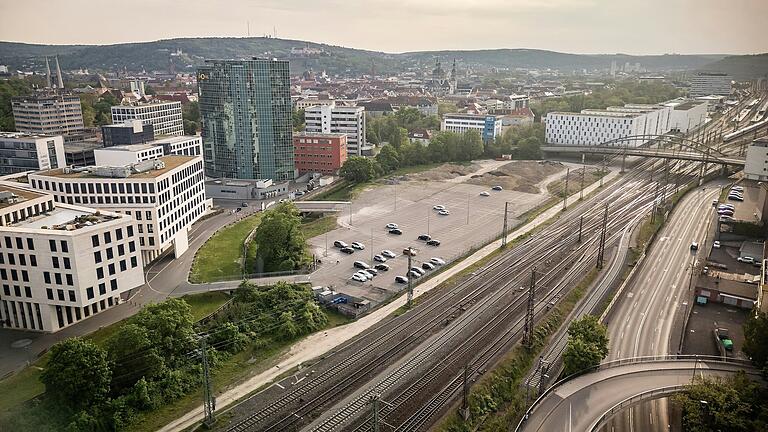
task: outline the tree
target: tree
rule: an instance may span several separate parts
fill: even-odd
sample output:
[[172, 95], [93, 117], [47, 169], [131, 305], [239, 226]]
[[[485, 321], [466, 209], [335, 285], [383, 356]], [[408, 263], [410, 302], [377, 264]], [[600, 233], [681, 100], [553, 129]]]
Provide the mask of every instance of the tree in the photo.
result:
[[400, 167], [400, 156], [397, 150], [391, 145], [384, 145], [376, 156], [375, 158], [377, 162], [385, 173], [393, 171]]
[[301, 220], [296, 206], [289, 202], [284, 202], [265, 212], [254, 235], [254, 240], [258, 246], [258, 257], [263, 260], [266, 271], [285, 271], [294, 270], [306, 261], [305, 256], [306, 241], [301, 230]]
[[299, 330], [295, 322], [293, 313], [286, 311], [281, 314], [279, 320], [278, 329], [278, 333], [281, 339], [285, 340], [289, 340], [294, 338], [299, 334]]
[[149, 331], [144, 327], [132, 323], [128, 323], [120, 327], [104, 344], [114, 377], [112, 387], [113, 392], [119, 393], [131, 387], [140, 379], [144, 377], [152, 378], [164, 367], [164, 361], [149, 337]]
[[359, 183], [368, 181], [374, 178], [376, 174], [376, 168], [372, 160], [364, 157], [356, 156], [350, 156], [342, 166], [339, 172], [340, 176], [351, 182]]
[[541, 143], [537, 137], [529, 137], [521, 140], [518, 145], [517, 154], [517, 159], [528, 160], [538, 160], [542, 158], [541, 147]]
[[768, 315], [762, 311], [750, 314], [743, 327], [745, 339], [743, 350], [759, 368], [765, 368], [768, 364]]
[[587, 315], [582, 318], [571, 323], [568, 332], [568, 342], [563, 355], [564, 370], [563, 375], [567, 376], [598, 365], [607, 354], [609, 340], [607, 334], [607, 328], [594, 315]]
[[196, 135], [200, 128], [201, 120], [199, 108], [199, 104], [196, 100], [188, 103], [183, 106], [182, 110], [182, 114], [184, 129], [184, 133], [187, 135]]
[[157, 304], [152, 304], [146, 307], [133, 317], [132, 322], [138, 326], [145, 328], [149, 339], [157, 349], [158, 354], [162, 356], [169, 367], [176, 367], [184, 365], [189, 361], [187, 355], [195, 346], [194, 331], [193, 327], [194, 321], [189, 304], [181, 299], [169, 299]]
[[484, 148], [483, 141], [480, 135], [479, 131], [471, 129], [464, 132], [460, 138], [460, 155], [458, 159], [468, 161], [476, 159], [483, 155]]
[[70, 338], [58, 343], [51, 348], [49, 360], [40, 378], [46, 388], [46, 393], [52, 396], [61, 403], [74, 410], [96, 406], [103, 401], [109, 393], [112, 374], [109, 368], [106, 352], [92, 342], [77, 338]]
[[293, 128], [294, 131], [303, 131], [305, 127], [305, 113], [303, 109], [298, 110], [294, 109], [292, 114]]

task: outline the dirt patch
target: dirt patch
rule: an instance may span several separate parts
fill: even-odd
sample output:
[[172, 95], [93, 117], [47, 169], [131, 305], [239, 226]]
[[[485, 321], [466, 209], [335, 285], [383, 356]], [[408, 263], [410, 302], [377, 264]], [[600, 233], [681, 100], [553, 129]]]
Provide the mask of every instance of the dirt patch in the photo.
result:
[[481, 169], [481, 165], [476, 163], [460, 164], [448, 163], [441, 166], [422, 172], [402, 175], [397, 178], [400, 181], [436, 181], [449, 180], [454, 178], [468, 175]]
[[539, 187], [536, 185], [549, 176], [555, 174], [565, 169], [565, 166], [561, 162], [543, 161], [513, 161], [494, 170], [478, 176], [473, 176], [467, 183], [491, 187], [498, 185], [506, 189], [527, 193], [539, 193]]
[[[577, 169], [571, 169], [568, 176], [569, 180], [567, 183], [568, 187], [567, 195], [571, 195], [579, 191], [582, 186], [582, 174], [583, 168], [579, 168]], [[587, 167], [585, 173], [583, 187], [587, 187], [602, 177], [602, 170], [598, 167]], [[564, 191], [566, 183], [563, 175], [563, 178], [554, 181], [546, 185], [548, 192], [553, 195], [557, 196], [561, 198], [564, 196]]]

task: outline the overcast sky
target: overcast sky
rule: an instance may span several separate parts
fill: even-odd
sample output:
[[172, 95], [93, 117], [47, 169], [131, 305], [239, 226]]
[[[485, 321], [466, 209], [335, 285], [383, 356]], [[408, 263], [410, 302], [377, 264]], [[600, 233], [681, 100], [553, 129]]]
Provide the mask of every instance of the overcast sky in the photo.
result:
[[276, 32], [277, 37], [313, 41], [358, 48], [391, 52], [446, 49], [535, 48], [577, 53], [612, 53], [649, 54], [678, 53], [747, 53], [768, 52], [768, 0], [134, 0], [127, 2], [80, 0], [0, 0], [0, 40], [52, 44], [105, 44], [154, 40], [179, 37], [226, 36], [246, 36], [249, 22], [252, 37]]

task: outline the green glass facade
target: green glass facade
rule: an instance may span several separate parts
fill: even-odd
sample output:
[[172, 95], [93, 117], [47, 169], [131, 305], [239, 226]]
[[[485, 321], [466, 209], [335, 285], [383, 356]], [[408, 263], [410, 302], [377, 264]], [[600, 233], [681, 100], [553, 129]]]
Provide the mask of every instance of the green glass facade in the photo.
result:
[[206, 65], [199, 68], [197, 76], [202, 130], [205, 170], [207, 176], [218, 178], [294, 180], [294, 153], [292, 141], [292, 107], [290, 95], [289, 61], [254, 59], [250, 60], [207, 60]]

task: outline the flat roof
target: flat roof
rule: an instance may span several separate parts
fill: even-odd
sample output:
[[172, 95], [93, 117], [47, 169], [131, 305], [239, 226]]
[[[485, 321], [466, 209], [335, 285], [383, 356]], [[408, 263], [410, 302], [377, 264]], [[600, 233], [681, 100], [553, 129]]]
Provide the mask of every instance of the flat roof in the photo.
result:
[[[26, 189], [9, 186], [4, 184], [0, 184], [0, 192], [9, 192], [21, 198], [21, 202], [34, 199], [45, 196], [45, 194], [40, 193], [36, 192]], [[0, 209], [11, 207], [20, 203], [12, 204], [5, 202], [0, 202]]]
[[701, 105], [701, 103], [700, 102], [688, 101], [675, 106], [673, 110], [688, 110], [697, 106]]
[[21, 132], [4, 131], [0, 131], [0, 138], [19, 139], [32, 139], [53, 138], [62, 135], [54, 135], [40, 134]]
[[548, 116], [551, 114], [569, 115], [578, 116], [591, 116], [606, 117], [629, 118], [633, 118], [639, 116], [644, 113], [638, 112], [634, 112], [630, 113], [619, 111], [590, 110], [590, 111], [584, 113], [580, 112], [551, 112], [546, 115]]
[[753, 300], [757, 299], [759, 289], [758, 285], [745, 282], [722, 278], [702, 276], [697, 279], [696, 287], [700, 289], [716, 290], [721, 293]]
[[139, 151], [146, 150], [159, 147], [160, 146], [148, 143], [141, 143], [139, 144], [135, 144], [121, 145], [105, 147], [100, 150], [117, 151]]
[[[125, 179], [136, 179], [153, 178], [158, 177], [188, 162], [197, 158], [197, 156], [170, 155], [159, 158], [157, 158], [165, 163], [165, 168], [159, 169], [153, 169], [143, 172], [137, 173], [133, 173]], [[41, 175], [69, 179], [124, 179], [121, 177], [105, 177], [96, 175], [90, 172], [85, 171], [65, 173], [63, 169], [54, 169], [38, 173]]]
[[339, 138], [348, 135], [344, 133], [324, 133], [302, 132], [296, 132], [298, 133], [293, 133], [293, 137], [310, 137], [333, 138]]

